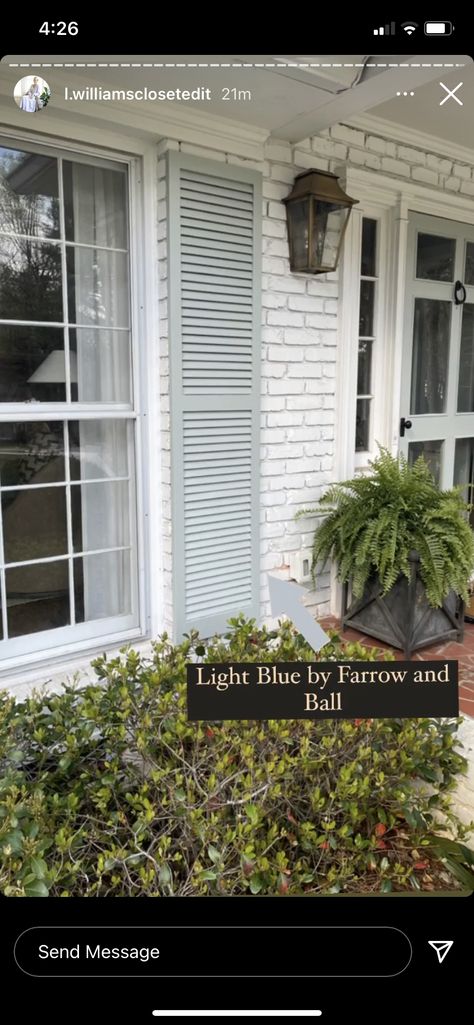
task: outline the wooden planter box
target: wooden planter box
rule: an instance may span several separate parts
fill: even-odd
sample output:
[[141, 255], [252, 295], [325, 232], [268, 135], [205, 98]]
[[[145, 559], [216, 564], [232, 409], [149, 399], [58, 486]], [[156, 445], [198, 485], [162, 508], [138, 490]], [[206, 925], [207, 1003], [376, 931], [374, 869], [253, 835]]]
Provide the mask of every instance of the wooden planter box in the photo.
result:
[[470, 593], [468, 602], [465, 607], [465, 612], [464, 616], [465, 620], [469, 623], [474, 623], [474, 593]]
[[420, 576], [420, 560], [415, 552], [410, 557], [410, 581], [402, 574], [388, 593], [382, 597], [382, 587], [377, 575], [368, 580], [363, 596], [359, 599], [352, 598], [350, 585], [346, 583], [343, 588], [342, 629], [350, 627], [403, 651], [407, 659], [418, 649], [434, 644], [451, 640], [462, 642], [464, 629], [464, 603], [453, 590], [445, 599], [441, 607], [433, 608], [427, 601], [424, 585]]

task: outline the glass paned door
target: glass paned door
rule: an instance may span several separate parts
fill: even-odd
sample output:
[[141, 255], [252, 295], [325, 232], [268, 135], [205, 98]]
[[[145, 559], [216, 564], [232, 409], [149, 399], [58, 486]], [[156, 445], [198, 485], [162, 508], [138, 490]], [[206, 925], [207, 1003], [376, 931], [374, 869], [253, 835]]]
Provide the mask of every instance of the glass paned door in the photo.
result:
[[440, 487], [448, 488], [455, 484], [467, 485], [473, 481], [474, 394], [474, 227], [457, 222], [419, 215], [410, 214], [400, 421], [400, 449], [411, 462], [423, 455]]

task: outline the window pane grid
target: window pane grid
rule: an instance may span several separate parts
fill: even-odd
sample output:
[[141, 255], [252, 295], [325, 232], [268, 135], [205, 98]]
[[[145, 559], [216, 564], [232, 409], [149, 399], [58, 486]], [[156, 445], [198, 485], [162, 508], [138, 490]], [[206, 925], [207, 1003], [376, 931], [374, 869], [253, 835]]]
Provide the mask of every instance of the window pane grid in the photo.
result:
[[5, 571], [3, 567], [5, 562], [4, 553], [3, 524], [3, 518], [1, 510], [1, 495], [0, 497], [0, 590], [1, 610], [2, 632], [2, 638], [5, 640], [8, 636], [7, 603]]
[[15, 491], [26, 491], [39, 490], [56, 487], [57, 488], [65, 487], [66, 483], [70, 484], [71, 488], [79, 487], [85, 484], [92, 484], [96, 485], [112, 483], [130, 482], [131, 478], [129, 476], [121, 476], [102, 478], [90, 478], [78, 480], [70, 480], [68, 483], [64, 480], [43, 484], [12, 485], [8, 486], [0, 486], [0, 494]]
[[0, 414], [0, 423], [18, 422], [21, 415], [21, 423], [52, 421], [85, 422], [93, 420], [114, 420], [133, 421], [138, 418], [137, 413], [126, 406], [122, 407], [111, 404], [107, 406], [92, 406], [88, 409], [67, 407], [60, 403], [46, 411], [43, 405], [32, 403], [26, 409], [22, 409], [20, 413], [16, 408], [10, 409], [8, 403], [6, 412], [2, 407]]
[[[0, 186], [2, 193], [0, 208], [0, 247], [8, 247], [0, 258], [1, 292], [0, 327], [15, 329], [0, 340], [0, 374], [3, 378], [0, 403], [7, 402], [10, 377], [18, 386], [10, 390], [20, 407], [26, 401], [75, 403], [109, 401], [133, 404], [130, 359], [130, 304], [128, 262], [129, 248], [125, 175], [111, 166], [77, 163], [61, 156], [47, 158], [7, 147], [0, 149]], [[55, 328], [63, 334], [62, 341], [50, 335]], [[45, 330], [41, 345], [37, 345], [39, 328]]]
[[[61, 328], [65, 326], [65, 321], [48, 321], [20, 319], [14, 319], [2, 318], [0, 315], [0, 325], [19, 325], [36, 327], [57, 328]], [[100, 331], [129, 332], [130, 326], [120, 326], [100, 325]], [[89, 329], [91, 325], [83, 323], [77, 323], [73, 321], [69, 321], [69, 328], [85, 329]]]
[[[70, 556], [73, 551], [73, 530], [71, 500], [70, 475], [70, 460], [69, 431], [67, 423], [63, 423], [64, 449], [65, 474], [66, 484], [66, 518], [67, 540], [68, 555]], [[70, 625], [74, 626], [76, 622], [75, 605], [74, 572], [71, 558], [69, 557], [68, 566], [69, 600], [70, 618]]]
[[357, 375], [355, 445], [356, 452], [367, 451], [370, 446], [371, 424], [373, 395], [372, 391], [373, 361], [373, 349], [376, 339], [374, 332], [376, 309], [376, 291], [379, 278], [377, 273], [378, 245], [378, 222], [371, 218], [362, 218], [359, 288], [359, 328], [358, 341], [359, 345]]
[[1, 600], [0, 639], [11, 641], [1, 651], [7, 656], [24, 636], [24, 654], [45, 644], [29, 635], [86, 627], [97, 637], [97, 620], [112, 622], [120, 615], [129, 628], [136, 616], [136, 578], [135, 441], [132, 381], [128, 209], [125, 173], [106, 162], [82, 162], [54, 153], [47, 159], [5, 143], [0, 149], [0, 376], [4, 383], [0, 398], [0, 596]]
[[[0, 580], [2, 636], [3, 642], [21, 635], [18, 625], [18, 612], [22, 607], [26, 615], [28, 606], [38, 604], [42, 595], [34, 592], [34, 580], [40, 581], [36, 585], [41, 593], [41, 567], [51, 566], [54, 575], [58, 576], [58, 564], [67, 566], [68, 595], [67, 613], [63, 610], [63, 626], [75, 627], [76, 623], [76, 595], [82, 596], [84, 573], [90, 572], [92, 558], [133, 552], [133, 543], [124, 543], [88, 546], [75, 544], [72, 496], [77, 495], [80, 523], [88, 510], [88, 501], [97, 485], [102, 485], [104, 507], [119, 496], [127, 534], [133, 533], [133, 475], [128, 473], [106, 475], [111, 456], [105, 452], [97, 470], [105, 476], [79, 475], [84, 468], [84, 460], [95, 459], [97, 450], [71, 448], [71, 429], [78, 437], [81, 446], [80, 432], [82, 420], [72, 421], [72, 428], [67, 421], [63, 421], [59, 451], [57, 437], [52, 449], [48, 448], [48, 435], [41, 433], [38, 440], [34, 432], [44, 423], [49, 430], [47, 420], [31, 423], [31, 434], [20, 434], [18, 447], [13, 439], [0, 444], [2, 476], [14, 474], [14, 483], [0, 486]], [[19, 519], [20, 526], [9, 525], [9, 546], [15, 546], [9, 558], [5, 550], [3, 523], [5, 510], [2, 495], [10, 495], [13, 501], [22, 494], [28, 504], [28, 494], [45, 493], [46, 509], [53, 513], [59, 507], [57, 502], [51, 506], [51, 492], [56, 489], [61, 505], [61, 492], [64, 496], [66, 531], [66, 552], [57, 551], [50, 556], [42, 554], [35, 558], [12, 558], [17, 545], [29, 547], [34, 541], [29, 534], [23, 539], [20, 516], [14, 515], [14, 524]], [[60, 479], [37, 484], [22, 483], [22, 464], [26, 458], [27, 473], [36, 474], [53, 462], [60, 460]], [[12, 589], [8, 598], [7, 577], [11, 581], [12, 571], [26, 571], [37, 566], [37, 572], [29, 584], [31, 594], [27, 597], [24, 590], [28, 581], [23, 572], [22, 585]], [[131, 439], [123, 438], [122, 447], [126, 452], [120, 457], [133, 462], [133, 448]], [[81, 460], [78, 479], [71, 478], [71, 459], [76, 461], [79, 455]], [[8, 616], [13, 607], [16, 614], [13, 635], [9, 628]], [[117, 496], [112, 489], [123, 485], [127, 494]], [[45, 541], [39, 524], [39, 545], [44, 547]], [[19, 424], [20, 432], [26, 428]], [[61, 535], [56, 540], [61, 544]]]
[[[65, 248], [63, 242], [61, 242], [61, 267], [62, 289], [63, 314], [64, 326], [64, 354], [66, 394], [66, 399], [67, 403], [71, 403], [71, 378], [70, 355], [68, 318], [68, 290], [66, 286], [67, 278], [67, 269]], [[62, 163], [62, 158], [58, 157], [58, 180], [59, 202], [60, 234], [61, 238], [65, 239], [64, 203]], [[68, 433], [65, 428], [65, 433]]]
[[24, 234], [20, 232], [8, 231], [0, 229], [0, 237], [14, 240], [16, 239], [56, 246], [60, 246], [65, 245], [66, 247], [99, 250], [108, 252], [128, 254], [129, 250], [127, 248], [108, 246], [101, 244], [78, 242], [69, 241], [61, 237], [55, 239], [45, 236]]
[[0, 567], [2, 571], [30, 566], [38, 566], [56, 563], [57, 562], [73, 562], [78, 559], [117, 552], [124, 552], [133, 551], [132, 545], [119, 545], [107, 547], [81, 551], [48, 557], [6, 563]]

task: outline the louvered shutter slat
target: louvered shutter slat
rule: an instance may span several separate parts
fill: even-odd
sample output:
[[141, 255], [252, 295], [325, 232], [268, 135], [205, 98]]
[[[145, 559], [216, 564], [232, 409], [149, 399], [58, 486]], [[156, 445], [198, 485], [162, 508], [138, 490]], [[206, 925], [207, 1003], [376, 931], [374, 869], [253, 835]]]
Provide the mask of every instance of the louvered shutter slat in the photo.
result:
[[259, 591], [258, 428], [260, 294], [259, 289], [261, 241], [260, 230], [261, 200], [259, 174], [244, 169], [217, 165], [177, 153], [169, 153], [169, 198], [170, 220], [169, 247], [172, 432], [173, 544], [174, 600], [177, 635], [196, 627], [204, 637], [226, 628], [228, 618], [242, 612], [249, 616], [257, 616]]

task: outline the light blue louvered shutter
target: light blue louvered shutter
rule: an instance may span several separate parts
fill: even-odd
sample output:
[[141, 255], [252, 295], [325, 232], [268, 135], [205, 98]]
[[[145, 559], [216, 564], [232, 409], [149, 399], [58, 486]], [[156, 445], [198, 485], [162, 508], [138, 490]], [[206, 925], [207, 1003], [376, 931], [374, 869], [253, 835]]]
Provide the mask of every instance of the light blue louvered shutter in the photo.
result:
[[228, 618], [242, 612], [251, 617], [258, 614], [259, 578], [259, 418], [261, 195], [260, 176], [256, 172], [172, 153], [168, 154], [169, 252], [169, 319], [171, 394], [173, 557], [175, 636], [196, 627], [204, 637], [225, 629]]

